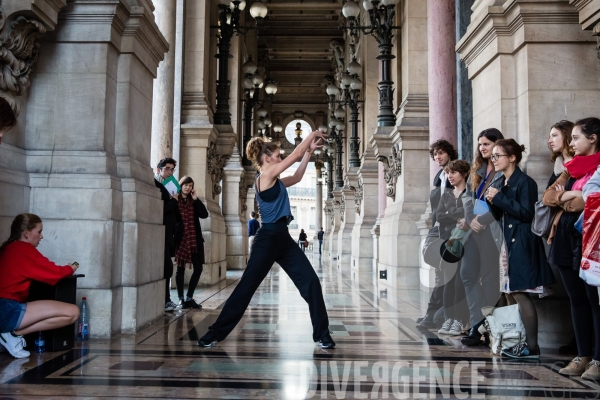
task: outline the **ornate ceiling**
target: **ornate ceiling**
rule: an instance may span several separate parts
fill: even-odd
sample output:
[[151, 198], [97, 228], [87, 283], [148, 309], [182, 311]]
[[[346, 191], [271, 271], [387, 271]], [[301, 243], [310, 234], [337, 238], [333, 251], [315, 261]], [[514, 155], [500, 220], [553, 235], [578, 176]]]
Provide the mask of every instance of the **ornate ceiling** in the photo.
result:
[[272, 0], [265, 2], [269, 11], [264, 23], [267, 27], [260, 31], [258, 42], [258, 54], [259, 62], [266, 67], [266, 76], [278, 83], [278, 91], [276, 95], [273, 109], [288, 112], [301, 109], [307, 112], [327, 109], [325, 91], [326, 75], [333, 75], [334, 53], [331, 42], [343, 43], [343, 31], [339, 29], [341, 14], [342, 0]]

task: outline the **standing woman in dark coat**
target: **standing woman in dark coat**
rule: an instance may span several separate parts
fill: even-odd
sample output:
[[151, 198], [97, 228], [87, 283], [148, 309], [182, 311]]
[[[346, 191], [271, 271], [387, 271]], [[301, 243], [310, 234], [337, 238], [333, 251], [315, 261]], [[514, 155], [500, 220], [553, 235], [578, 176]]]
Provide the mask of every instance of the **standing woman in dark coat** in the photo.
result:
[[556, 283], [547, 260], [542, 239], [531, 231], [531, 224], [533, 220], [538, 194], [536, 182], [520, 170], [518, 166], [525, 148], [512, 139], [504, 139], [496, 142], [491, 158], [496, 170], [504, 173], [503, 185], [500, 190], [490, 186], [486, 193], [486, 199], [491, 205], [491, 211], [502, 226], [504, 241], [508, 262], [508, 284], [500, 290], [505, 293], [509, 305], [517, 303], [526, 331], [527, 341], [502, 351], [503, 355], [513, 358], [539, 358], [540, 352], [538, 344], [538, 325], [537, 312], [527, 290]]
[[[549, 260], [553, 265], [557, 265], [564, 285], [571, 302], [572, 317], [578, 350], [578, 355], [566, 367], [559, 370], [560, 374], [570, 376], [580, 376], [585, 379], [600, 379], [600, 317], [600, 308], [597, 288], [589, 285], [579, 277], [579, 272], [582, 255], [582, 235], [574, 228], [574, 224], [583, 210], [585, 205], [582, 190], [600, 165], [600, 118], [586, 118], [576, 122], [571, 134], [572, 138], [570, 145], [575, 150], [575, 157], [564, 165], [566, 169], [555, 182], [544, 192], [543, 199], [545, 205], [558, 208], [548, 240], [550, 244]], [[596, 344], [595, 349], [593, 343], [595, 339]]]
[[[176, 278], [176, 284], [181, 307], [184, 308], [193, 308], [202, 309], [201, 305], [197, 304], [193, 298], [193, 295], [198, 283], [203, 270], [204, 258], [204, 241], [199, 220], [208, 218], [208, 212], [204, 204], [198, 199], [192, 177], [185, 176], [180, 179], [181, 193], [178, 200], [178, 205], [181, 216], [181, 222], [177, 228], [177, 235], [176, 244], [177, 248], [175, 260], [177, 265]], [[185, 267], [186, 264], [192, 264], [193, 268], [193, 272], [189, 282], [188, 289], [186, 297], [183, 296]]]

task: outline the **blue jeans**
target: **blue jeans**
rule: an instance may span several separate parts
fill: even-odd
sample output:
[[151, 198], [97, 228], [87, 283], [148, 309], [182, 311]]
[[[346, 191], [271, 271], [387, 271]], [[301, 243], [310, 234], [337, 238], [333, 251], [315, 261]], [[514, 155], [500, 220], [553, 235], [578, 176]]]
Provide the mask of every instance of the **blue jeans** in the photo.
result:
[[18, 301], [10, 299], [0, 298], [0, 333], [12, 332], [18, 329], [22, 322], [27, 307], [26, 303], [19, 303]]

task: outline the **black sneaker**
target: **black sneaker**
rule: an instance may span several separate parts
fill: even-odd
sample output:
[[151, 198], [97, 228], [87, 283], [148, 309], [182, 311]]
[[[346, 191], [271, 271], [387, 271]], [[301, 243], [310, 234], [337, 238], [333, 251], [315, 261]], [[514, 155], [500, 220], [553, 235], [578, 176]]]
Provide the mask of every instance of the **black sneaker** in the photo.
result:
[[209, 330], [203, 337], [198, 340], [197, 345], [200, 346], [209, 348], [215, 346], [217, 342], [217, 340], [213, 332]]
[[538, 359], [540, 356], [540, 350], [538, 345], [535, 349], [530, 349], [526, 342], [522, 342], [513, 347], [508, 349], [502, 350], [502, 355], [508, 357], [518, 359]]
[[194, 299], [189, 299], [191, 300], [183, 301], [185, 300], [180, 300], [179, 304], [180, 304], [183, 309], [202, 309], [202, 306], [196, 303]]
[[335, 343], [331, 336], [329, 332], [323, 336], [324, 337], [319, 340], [319, 347], [323, 349], [334, 349], [335, 347]]

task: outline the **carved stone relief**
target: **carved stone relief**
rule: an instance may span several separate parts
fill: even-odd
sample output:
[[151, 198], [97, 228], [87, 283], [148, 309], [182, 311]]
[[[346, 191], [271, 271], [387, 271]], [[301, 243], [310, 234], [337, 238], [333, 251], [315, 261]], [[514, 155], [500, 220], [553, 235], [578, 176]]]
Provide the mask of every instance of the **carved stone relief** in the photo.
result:
[[345, 198], [342, 194], [342, 200], [340, 204], [340, 218], [341, 222], [344, 222], [345, 211], [346, 205]]
[[21, 95], [24, 89], [30, 85], [30, 73], [38, 58], [40, 46], [39, 40], [46, 32], [44, 25], [39, 21], [21, 16], [8, 20], [4, 11], [0, 6], [0, 95], [8, 101], [17, 115], [20, 111], [20, 104], [16, 97]]
[[392, 149], [392, 153], [389, 157], [381, 156], [378, 157], [378, 161], [382, 162], [384, 167], [384, 179], [386, 183], [386, 196], [391, 197], [394, 202], [396, 198], [396, 183], [398, 178], [401, 174], [402, 170], [402, 153], [397, 151], [395, 146]]
[[355, 192], [354, 196], [355, 204], [355, 209], [356, 213], [360, 215], [361, 210], [361, 206], [364, 195], [363, 190], [363, 185], [361, 180], [359, 180], [358, 185], [355, 189], [354, 187]]
[[247, 202], [247, 194], [249, 187], [245, 186], [243, 180], [241, 180], [239, 186], [239, 195], [242, 213], [246, 213], [247, 209], [246, 200]]
[[212, 184], [212, 188], [213, 200], [217, 196], [221, 194], [222, 188], [220, 182], [222, 181], [224, 170], [224, 166], [226, 162], [231, 156], [225, 155], [220, 155], [218, 152], [217, 147], [215, 142], [211, 142], [208, 149], [207, 156], [207, 165], [208, 171], [211, 176]]

